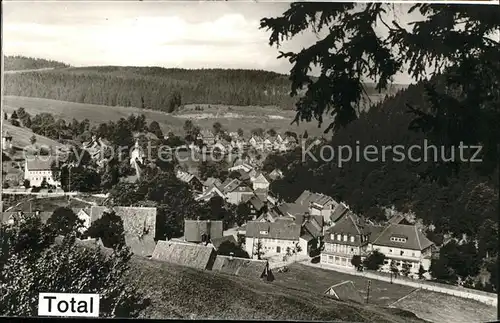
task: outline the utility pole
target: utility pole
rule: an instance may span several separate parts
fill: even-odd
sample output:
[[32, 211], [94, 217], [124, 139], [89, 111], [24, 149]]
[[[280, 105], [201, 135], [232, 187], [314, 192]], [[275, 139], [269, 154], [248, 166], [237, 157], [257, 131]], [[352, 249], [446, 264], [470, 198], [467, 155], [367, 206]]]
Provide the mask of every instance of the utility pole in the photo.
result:
[[367, 305], [369, 303], [369, 299], [371, 284], [371, 280], [368, 280], [367, 285], [367, 294], [366, 301]]

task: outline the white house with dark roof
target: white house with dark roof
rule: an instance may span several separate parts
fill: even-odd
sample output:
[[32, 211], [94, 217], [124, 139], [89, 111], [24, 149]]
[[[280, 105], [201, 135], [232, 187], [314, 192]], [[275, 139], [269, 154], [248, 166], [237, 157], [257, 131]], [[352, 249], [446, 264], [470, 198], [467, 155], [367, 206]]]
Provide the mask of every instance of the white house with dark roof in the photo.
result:
[[46, 180], [47, 184], [58, 187], [62, 184], [53, 178], [52, 163], [55, 159], [50, 156], [26, 156], [25, 162], [24, 179], [30, 181], [30, 185], [33, 186], [40, 187], [44, 179]]
[[323, 227], [323, 221], [321, 216], [315, 216], [307, 214], [294, 216], [282, 215], [276, 208], [264, 213], [255, 221], [251, 221], [247, 223], [245, 233], [246, 237], [245, 244], [246, 250], [251, 256], [256, 254], [256, 246], [260, 240], [264, 256], [271, 256], [279, 254], [286, 254], [287, 248], [293, 249], [300, 245], [300, 250], [299, 255], [308, 255], [311, 246], [322, 235]]
[[389, 224], [383, 229], [377, 237], [370, 242], [369, 246], [369, 250], [377, 250], [386, 256], [385, 263], [380, 270], [390, 272], [391, 266], [391, 262], [393, 262], [400, 271], [405, 263], [409, 265], [410, 274], [417, 276], [421, 265], [426, 271], [430, 268], [432, 253], [435, 244], [427, 238], [416, 225], [394, 224]]

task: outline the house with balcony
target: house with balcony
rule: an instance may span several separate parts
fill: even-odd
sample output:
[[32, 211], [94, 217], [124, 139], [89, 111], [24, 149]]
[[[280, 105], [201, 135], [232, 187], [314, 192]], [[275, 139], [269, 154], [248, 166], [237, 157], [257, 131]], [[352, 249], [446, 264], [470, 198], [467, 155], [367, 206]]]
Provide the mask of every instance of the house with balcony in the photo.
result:
[[350, 268], [354, 269], [354, 267], [351, 263], [351, 260], [354, 255], [364, 256], [368, 248], [369, 238], [372, 232], [360, 217], [349, 211], [345, 216], [340, 219], [336, 225], [326, 230], [324, 236], [324, 249], [321, 254], [320, 263]]
[[368, 250], [372, 251], [377, 250], [385, 255], [386, 259], [380, 270], [386, 272], [390, 272], [392, 262], [401, 271], [404, 264], [408, 264], [410, 271], [410, 276], [418, 276], [420, 265], [426, 270], [430, 268], [432, 253], [435, 246], [416, 225], [396, 224], [389, 224], [384, 228], [376, 238], [370, 241]]

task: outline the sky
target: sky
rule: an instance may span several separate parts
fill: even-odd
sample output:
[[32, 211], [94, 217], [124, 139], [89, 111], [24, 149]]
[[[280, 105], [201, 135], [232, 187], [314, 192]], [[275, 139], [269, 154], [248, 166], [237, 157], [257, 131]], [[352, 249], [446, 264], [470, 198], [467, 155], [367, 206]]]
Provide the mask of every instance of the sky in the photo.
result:
[[[18, 55], [62, 61], [73, 66], [112, 65], [175, 67], [184, 68], [229, 68], [262, 69], [286, 74], [290, 73], [291, 64], [285, 59], [277, 59], [279, 49], [269, 46], [269, 32], [259, 29], [260, 18], [280, 16], [289, 7], [289, 3], [271, 2], [258, 3], [250, 2], [176, 2], [100, 1], [88, 2], [80, 1], [30, 2], [2, 1], [3, 55]], [[297, 51], [312, 44], [319, 39], [313, 32], [307, 32], [285, 43], [280, 50]], [[411, 83], [410, 78], [405, 74], [396, 75], [395, 83]], [[405, 16], [399, 17], [404, 20], [409, 18]]]

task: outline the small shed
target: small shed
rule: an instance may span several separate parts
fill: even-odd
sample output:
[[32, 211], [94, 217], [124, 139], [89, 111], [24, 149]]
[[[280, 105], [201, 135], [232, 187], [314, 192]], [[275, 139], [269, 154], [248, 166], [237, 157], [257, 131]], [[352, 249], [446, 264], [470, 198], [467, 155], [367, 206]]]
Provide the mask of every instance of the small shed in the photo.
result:
[[364, 301], [362, 297], [356, 289], [352, 281], [344, 281], [344, 282], [334, 285], [328, 288], [325, 292], [326, 295], [332, 296], [337, 299], [343, 301], [349, 301], [359, 303], [363, 303]]

